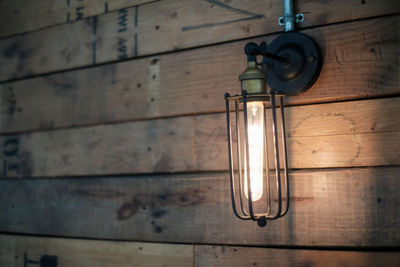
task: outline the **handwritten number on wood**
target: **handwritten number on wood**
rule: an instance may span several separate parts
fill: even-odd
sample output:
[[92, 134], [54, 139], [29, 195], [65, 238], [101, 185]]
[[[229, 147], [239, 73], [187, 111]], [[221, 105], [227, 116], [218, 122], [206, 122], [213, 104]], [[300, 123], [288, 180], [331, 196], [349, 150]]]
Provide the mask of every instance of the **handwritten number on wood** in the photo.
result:
[[128, 13], [127, 9], [122, 9], [118, 11], [119, 16], [118, 17], [118, 23], [120, 27], [119, 26], [118, 32], [123, 32], [127, 30], [127, 19]]
[[12, 172], [16, 174], [20, 174], [20, 166], [18, 162], [19, 142], [20, 141], [16, 138], [9, 138], [4, 141], [3, 146], [3, 157], [4, 155], [3, 164], [3, 176], [6, 177], [8, 172]]
[[3, 145], [3, 151], [4, 155], [9, 157], [14, 156], [16, 156], [18, 152], [18, 147], [19, 143], [18, 139], [14, 138], [7, 138]]
[[[118, 33], [126, 32], [127, 30], [128, 25], [127, 21], [128, 15], [128, 10], [126, 9], [122, 9], [118, 11], [118, 24], [119, 28], [118, 29]], [[126, 59], [128, 56], [128, 52], [127, 41], [124, 37], [119, 37], [118, 40], [118, 59], [123, 60], [121, 59]]]
[[76, 8], [76, 19], [79, 20], [83, 18], [85, 17], [83, 16], [85, 16], [83, 12], [84, 8], [83, 6], [79, 6], [77, 7]]
[[182, 27], [182, 31], [188, 31], [202, 28], [206, 28], [225, 25], [234, 23], [242, 21], [252, 20], [259, 19], [264, 17], [264, 15], [260, 14], [258, 14], [244, 10], [232, 7], [228, 5], [217, 0], [203, 0], [205, 1], [225, 9], [238, 14], [244, 15], [247, 16], [239, 19], [217, 22], [213, 23], [199, 24], [201, 25], [188, 26]]

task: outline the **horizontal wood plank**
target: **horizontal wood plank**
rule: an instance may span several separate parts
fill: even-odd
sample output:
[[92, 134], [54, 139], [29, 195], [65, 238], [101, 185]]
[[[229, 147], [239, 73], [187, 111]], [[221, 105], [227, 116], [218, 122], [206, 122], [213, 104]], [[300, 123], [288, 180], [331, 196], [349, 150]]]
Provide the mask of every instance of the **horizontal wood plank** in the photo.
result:
[[91, 267], [96, 266], [100, 267], [119, 266], [142, 266], [153, 267], [193, 266], [193, 247], [190, 245], [182, 245], [128, 242], [105, 241], [76, 239], [35, 237], [31, 236], [5, 235], [3, 233], [0, 237], [0, 265], [9, 267], [14, 266], [30, 266], [36, 262], [40, 263], [40, 266], [54, 266], [65, 267], [69, 266], [84, 267]]
[[[245, 58], [242, 51], [246, 41], [147, 58], [47, 76], [15, 82], [0, 84], [0, 132], [15, 132], [95, 124], [113, 122], [219, 111], [224, 111], [223, 94], [228, 91], [233, 94], [238, 93], [239, 87], [238, 76], [245, 68]], [[316, 39], [323, 49], [325, 60], [321, 75], [317, 83], [308, 91], [302, 95], [289, 98], [288, 103], [299, 104], [362, 98], [399, 94], [399, 30], [399, 17], [391, 17], [307, 30], [306, 33]], [[252, 41], [260, 42], [261, 38]], [[273, 36], [267, 39], [272, 41]]]
[[0, 179], [0, 231], [5, 232], [34, 234], [160, 242], [231, 244], [321, 246], [377, 247], [384, 246], [400, 247], [400, 214], [397, 209], [400, 204], [400, 167], [382, 167], [374, 168], [298, 171], [291, 173], [290, 183], [291, 193], [291, 207], [289, 213], [281, 219], [269, 222], [266, 228], [260, 228], [255, 222], [238, 220], [232, 213], [228, 174], [114, 177], [42, 179]]
[[242, 247], [218, 246], [195, 246], [195, 266], [199, 267], [218, 266], [229, 266], [233, 267], [248, 266], [302, 266], [322, 266], [326, 267], [347, 266], [391, 266], [395, 267], [400, 265], [400, 252], [377, 252], [365, 251], [361, 252], [349, 251], [308, 250], [296, 249], [283, 249], [261, 248]]
[[102, 14], [124, 8], [130, 7], [152, 1], [150, 0], [91, 0], [87, 1], [75, 0], [60, 1], [50, 0], [30, 1], [32, 0], [14, 0], [10, 1], [0, 1], [0, 25], [8, 25], [0, 28], [0, 38], [3, 38], [40, 29], [56, 25], [67, 23], [85, 18]]
[[[102, 15], [2, 40], [0, 44], [0, 81], [4, 81], [56, 71], [64, 70], [157, 53], [205, 45], [282, 31], [282, 27], [278, 25], [277, 20], [283, 14], [282, 1], [278, 0], [253, 2], [255, 1], [232, 0], [229, 4], [218, 1], [204, 1], [190, 0], [183, 2], [179, 0], [165, 0], [109, 13]], [[358, 1], [338, 0], [336, 1], [298, 1], [297, 10], [305, 14], [305, 22], [299, 26], [307, 27], [362, 18], [396, 13], [400, 11], [400, 7], [397, 0], [378, 1], [362, 3]]]
[[197, 266], [264, 266], [274, 264], [281, 266], [305, 265], [320, 266], [348, 266], [352, 265], [361, 266], [381, 265], [386, 266], [398, 266], [400, 262], [400, 252], [343, 251], [286, 249], [280, 249], [266, 248], [195, 245], [194, 258], [192, 245], [175, 245], [171, 244], [105, 241], [82, 239], [74, 239], [11, 235], [1, 234], [0, 239], [1, 248], [0, 253], [0, 266], [23, 266], [25, 262], [40, 262], [44, 263], [57, 262], [57, 266], [83, 266], [133, 266], [192, 266], [193, 262]]
[[[98, 175], [164, 172], [180, 172], [218, 170], [228, 170], [228, 161], [225, 113], [182, 117], [68, 129], [4, 136], [0, 137], [3, 152], [0, 156], [0, 170], [3, 177], [34, 176]], [[290, 107], [286, 109], [289, 163], [289, 168], [319, 168], [394, 165], [400, 164], [400, 117], [392, 115], [400, 112], [400, 97], [392, 98]]]

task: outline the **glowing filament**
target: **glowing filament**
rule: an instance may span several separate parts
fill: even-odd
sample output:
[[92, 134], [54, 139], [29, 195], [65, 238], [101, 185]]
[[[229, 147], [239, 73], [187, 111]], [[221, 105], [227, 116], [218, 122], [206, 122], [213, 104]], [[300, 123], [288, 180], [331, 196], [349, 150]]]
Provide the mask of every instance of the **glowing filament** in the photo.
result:
[[[264, 107], [262, 102], [249, 102], [247, 106], [248, 128], [248, 146], [249, 150], [250, 180], [250, 185], [252, 201], [257, 201], [262, 197], [263, 191], [263, 178], [264, 156]], [[244, 163], [244, 189], [246, 197], [248, 198], [247, 165], [246, 160]]]

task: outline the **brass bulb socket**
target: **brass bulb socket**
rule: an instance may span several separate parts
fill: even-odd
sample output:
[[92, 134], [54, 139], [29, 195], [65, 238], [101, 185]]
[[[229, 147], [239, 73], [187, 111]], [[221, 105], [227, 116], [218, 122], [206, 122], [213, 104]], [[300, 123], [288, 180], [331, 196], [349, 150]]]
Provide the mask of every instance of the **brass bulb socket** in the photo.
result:
[[254, 61], [250, 61], [249, 60], [247, 69], [239, 76], [239, 80], [241, 81], [242, 89], [242, 91], [246, 91], [249, 93], [265, 93], [266, 91], [266, 74], [262, 72], [262, 70], [258, 68], [256, 62]]

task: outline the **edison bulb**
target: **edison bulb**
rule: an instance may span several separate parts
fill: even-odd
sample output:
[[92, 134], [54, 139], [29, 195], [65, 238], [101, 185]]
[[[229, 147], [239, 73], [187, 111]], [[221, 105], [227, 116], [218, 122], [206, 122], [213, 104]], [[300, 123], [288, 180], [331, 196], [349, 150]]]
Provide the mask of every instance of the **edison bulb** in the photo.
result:
[[[247, 107], [248, 129], [248, 139], [250, 174], [250, 182], [251, 194], [252, 201], [257, 201], [262, 197], [263, 191], [263, 178], [264, 156], [264, 106], [262, 102], [253, 101], [255, 102], [248, 102]], [[244, 167], [245, 165], [244, 182], [244, 189], [246, 197], [248, 198], [247, 165], [245, 160]]]

